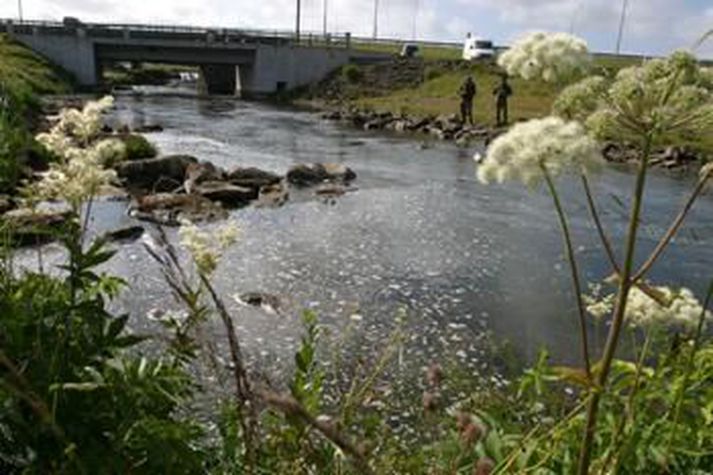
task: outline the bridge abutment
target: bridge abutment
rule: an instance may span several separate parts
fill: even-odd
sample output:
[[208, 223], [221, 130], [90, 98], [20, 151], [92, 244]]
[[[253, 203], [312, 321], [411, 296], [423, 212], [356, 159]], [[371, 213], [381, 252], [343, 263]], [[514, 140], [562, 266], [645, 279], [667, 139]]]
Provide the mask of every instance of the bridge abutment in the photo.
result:
[[201, 76], [199, 82], [200, 93], [214, 95], [234, 95], [238, 93], [238, 70], [235, 65], [212, 64], [209, 64], [200, 66]]

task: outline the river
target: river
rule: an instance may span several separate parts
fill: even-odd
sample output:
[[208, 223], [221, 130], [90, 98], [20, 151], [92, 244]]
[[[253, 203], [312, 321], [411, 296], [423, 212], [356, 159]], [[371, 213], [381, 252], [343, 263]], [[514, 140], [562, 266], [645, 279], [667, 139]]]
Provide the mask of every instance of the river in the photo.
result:
[[[119, 97], [114, 120], [123, 123], [162, 124], [164, 132], [146, 135], [164, 153], [186, 153], [222, 166], [254, 166], [284, 174], [292, 164], [304, 162], [341, 162], [356, 170], [358, 190], [329, 203], [304, 194], [280, 208], [250, 207], [230, 212], [243, 231], [239, 243], [227, 251], [215, 276], [215, 283], [229, 304], [249, 353], [269, 363], [287, 362], [301, 335], [300, 309], [315, 309], [323, 325], [335, 334], [346, 333], [351, 347], [378, 348], [393, 328], [400, 308], [405, 315], [409, 338], [402, 357], [418, 362], [451, 361], [477, 371], [486, 356], [483, 340], [487, 332], [512, 343], [519, 355], [529, 359], [545, 345], [560, 362], [578, 363], [578, 333], [573, 294], [558, 225], [550, 197], [542, 190], [529, 191], [516, 184], [483, 186], [475, 180], [474, 149], [463, 150], [446, 143], [422, 144], [420, 139], [367, 133], [320, 120], [318, 114], [225, 98], [203, 98], [150, 94]], [[650, 274], [655, 283], [688, 285], [700, 296], [713, 274], [713, 197], [710, 193], [697, 204], [678, 239]], [[115, 305], [132, 313], [134, 328], [154, 328], [145, 315], [152, 308], [178, 308], [154, 264], [139, 242], [121, 246], [107, 269], [123, 277], [130, 285]], [[640, 252], [648, 251], [690, 192], [694, 178], [654, 170], [648, 183]], [[569, 213], [584, 282], [596, 282], [610, 274], [587, 211], [585, 199], [577, 179], [565, 177], [557, 182]], [[634, 178], [630, 168], [609, 166], [593, 180], [604, 222], [617, 248], [621, 247], [626, 221], [625, 203]], [[261, 291], [279, 295], [286, 303], [284, 314], [276, 315], [238, 305], [230, 296], [249, 291]], [[98, 229], [134, 223], [125, 213], [126, 203], [105, 201], [96, 208], [94, 226]], [[46, 254], [57, 253], [55, 245], [47, 247]], [[25, 251], [24, 259], [34, 259], [33, 251]]]

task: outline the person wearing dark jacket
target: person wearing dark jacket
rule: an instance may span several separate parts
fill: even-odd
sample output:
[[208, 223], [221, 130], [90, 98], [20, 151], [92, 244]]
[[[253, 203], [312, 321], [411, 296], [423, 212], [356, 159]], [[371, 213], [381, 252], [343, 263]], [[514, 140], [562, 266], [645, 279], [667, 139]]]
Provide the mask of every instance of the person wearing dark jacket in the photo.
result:
[[503, 74], [501, 77], [501, 83], [493, 90], [493, 94], [496, 98], [496, 120], [497, 126], [508, 125], [508, 98], [514, 93], [508, 82], [507, 75]]
[[473, 100], [477, 91], [476, 85], [472, 77], [473, 76], [468, 76], [459, 89], [459, 95], [461, 99], [461, 119], [464, 124], [469, 123], [473, 126]]

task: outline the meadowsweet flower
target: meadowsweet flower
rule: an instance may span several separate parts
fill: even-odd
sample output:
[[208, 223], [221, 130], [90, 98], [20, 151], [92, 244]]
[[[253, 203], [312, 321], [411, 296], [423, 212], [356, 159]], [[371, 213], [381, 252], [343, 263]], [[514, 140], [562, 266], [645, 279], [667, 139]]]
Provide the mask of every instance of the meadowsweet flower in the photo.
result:
[[478, 168], [477, 175], [479, 180], [486, 184], [495, 181], [501, 183], [507, 180], [518, 180], [531, 187], [537, 185], [543, 178], [543, 166], [553, 178], [567, 171], [589, 171], [599, 167], [602, 161], [599, 144], [587, 135], [582, 125], [575, 122], [568, 122], [556, 117], [549, 117], [517, 124], [505, 134], [497, 138], [489, 148], [485, 159]]
[[43, 200], [65, 200], [76, 212], [82, 203], [98, 193], [101, 188], [116, 181], [116, 174], [113, 170], [105, 168], [123, 157], [125, 152], [123, 144], [116, 140], [96, 140], [101, 128], [101, 112], [113, 104], [113, 99], [108, 97], [98, 101], [88, 103], [82, 111], [74, 109], [65, 109], [61, 111], [58, 122], [46, 133], [38, 134], [35, 139], [48, 150], [58, 157], [58, 161], [51, 164], [49, 170], [41, 174], [40, 180], [25, 187], [25, 195], [35, 202]]
[[188, 221], [184, 221], [181, 225], [179, 232], [181, 243], [189, 252], [199, 272], [208, 276], [215, 271], [223, 251], [237, 240], [239, 233], [238, 228], [232, 224], [223, 225], [214, 235], [201, 230], [195, 225]]
[[565, 81], [581, 73], [587, 69], [591, 61], [585, 41], [575, 36], [563, 33], [554, 33], [536, 32], [528, 35], [515, 42], [510, 49], [501, 55], [497, 63], [511, 75], [519, 76], [527, 80], [542, 79], [547, 82]]
[[590, 284], [590, 294], [583, 295], [583, 301], [586, 307], [586, 311], [596, 320], [601, 320], [610, 315], [613, 310], [615, 300], [615, 296], [613, 293], [602, 297], [602, 288], [601, 284]]
[[700, 171], [700, 177], [703, 178], [713, 179], [713, 160], [702, 167]]

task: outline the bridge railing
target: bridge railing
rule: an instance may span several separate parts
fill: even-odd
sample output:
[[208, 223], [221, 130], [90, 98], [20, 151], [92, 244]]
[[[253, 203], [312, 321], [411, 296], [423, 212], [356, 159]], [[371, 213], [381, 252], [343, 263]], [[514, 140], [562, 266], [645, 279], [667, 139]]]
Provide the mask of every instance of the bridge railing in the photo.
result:
[[351, 33], [325, 35], [321, 33], [306, 31], [297, 36], [294, 31], [253, 29], [243, 29], [201, 26], [120, 23], [110, 24], [99, 23], [38, 21], [27, 20], [23, 21], [0, 19], [0, 32], [23, 34], [47, 34], [73, 36], [79, 34], [94, 38], [157, 39], [164, 38], [169, 35], [174, 38], [219, 43], [251, 43], [290, 44], [304, 46], [347, 48], [351, 47]]

